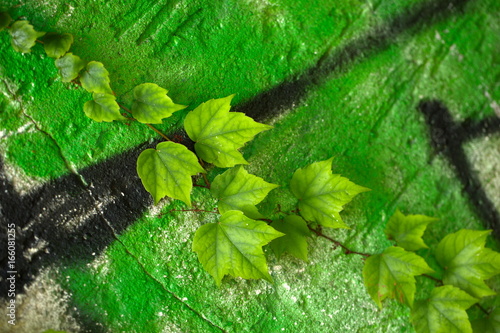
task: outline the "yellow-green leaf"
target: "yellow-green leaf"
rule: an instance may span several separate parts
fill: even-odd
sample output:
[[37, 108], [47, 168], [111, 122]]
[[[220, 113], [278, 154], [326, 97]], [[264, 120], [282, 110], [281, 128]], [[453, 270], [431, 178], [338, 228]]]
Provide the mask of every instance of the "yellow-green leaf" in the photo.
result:
[[87, 65], [85, 69], [80, 76], [80, 81], [84, 89], [90, 92], [97, 93], [101, 93], [112, 94], [112, 91], [110, 87], [109, 72], [105, 69], [103, 64], [99, 62], [95, 61], [90, 61]]
[[63, 82], [69, 82], [77, 78], [80, 72], [85, 66], [85, 62], [80, 57], [69, 52], [64, 55], [64, 56], [60, 58], [55, 60], [55, 64], [58, 69], [61, 76]]
[[300, 216], [294, 215], [290, 215], [281, 219], [277, 219], [270, 224], [270, 226], [286, 235], [271, 241], [270, 246], [278, 258], [285, 252], [305, 261], [308, 261], [308, 249], [307, 238], [310, 234], [307, 224]]
[[230, 102], [235, 95], [232, 95], [227, 97], [219, 99], [213, 99], [201, 104], [187, 115], [184, 123], [185, 129], [188, 135], [195, 143], [195, 149], [200, 158], [219, 167], [232, 167], [238, 164], [248, 164], [238, 149], [260, 132], [270, 129], [271, 126], [259, 123], [239, 112], [230, 112]]
[[426, 300], [416, 302], [411, 314], [411, 320], [417, 333], [472, 333], [472, 328], [465, 310], [477, 302], [477, 300], [469, 295], [465, 292], [450, 285], [434, 288], [431, 292], [430, 298]]
[[422, 248], [428, 248], [422, 238], [426, 228], [432, 222], [437, 221], [437, 219], [422, 215], [410, 215], [406, 216], [397, 210], [393, 216], [392, 216], [387, 224], [385, 231], [386, 234], [389, 239], [394, 239], [397, 243], [397, 245], [409, 251], [415, 251]]
[[59, 33], [50, 32], [45, 35], [43, 39], [45, 52], [48, 56], [56, 59], [59, 58], [68, 52], [74, 40], [73, 36], [69, 33], [57, 34]]
[[134, 100], [131, 111], [135, 119], [141, 123], [158, 124], [162, 123], [162, 119], [170, 117], [176, 111], [186, 108], [186, 106], [173, 103], [170, 97], [167, 96], [168, 91], [152, 83], [145, 83], [135, 87], [133, 92], [134, 96]]
[[37, 32], [31, 24], [29, 24], [29, 21], [17, 21], [12, 24], [9, 30], [11, 37], [11, 43], [13, 47], [17, 52], [26, 53], [31, 52], [31, 47], [35, 46], [36, 39], [46, 34], [43, 32]]
[[392, 298], [411, 307], [413, 306], [414, 297], [416, 289], [414, 276], [424, 274], [432, 273], [433, 271], [428, 265], [423, 258], [412, 252], [405, 251], [402, 247], [389, 247], [381, 254], [371, 256], [366, 259], [363, 272], [364, 283], [369, 294], [377, 305], [382, 309], [382, 301], [387, 298]]
[[121, 115], [119, 105], [117, 104], [115, 96], [110, 94], [93, 94], [93, 100], [89, 101], [84, 104], [84, 111], [87, 116], [92, 119], [98, 122], [103, 122], [101, 121], [110, 122], [116, 120], [125, 120], [126, 118]]
[[210, 190], [213, 196], [220, 200], [218, 206], [220, 214], [230, 210], [241, 210], [247, 217], [257, 219], [264, 217], [258, 211], [255, 206], [263, 200], [272, 189], [279, 186], [265, 181], [261, 178], [250, 174], [241, 166], [236, 166], [217, 176], [212, 183]]
[[156, 205], [160, 199], [166, 196], [183, 201], [189, 206], [191, 206], [191, 200], [190, 195], [192, 188], [192, 180], [190, 176], [206, 172], [200, 165], [195, 154], [189, 150], [183, 145], [172, 142], [160, 142], [155, 149], [147, 149], [141, 153], [137, 161], [137, 170], [144, 187], [153, 197]]
[[300, 213], [306, 220], [316, 222], [326, 227], [335, 228], [349, 228], [342, 220], [339, 213], [342, 211], [344, 205], [348, 203], [358, 194], [370, 190], [361, 186], [357, 185], [345, 178], [337, 174], [332, 174], [332, 158], [328, 160], [314, 163], [295, 172], [290, 183], [290, 188], [294, 196], [299, 199], [299, 205]]
[[444, 269], [443, 282], [457, 287], [465, 291], [475, 297], [480, 298], [496, 294], [486, 285], [483, 281], [500, 273], [500, 253], [484, 247], [486, 241], [486, 237], [491, 233], [491, 230], [481, 231], [468, 230], [462, 229], [455, 233], [447, 235], [438, 245], [435, 252], [437, 261]]
[[271, 282], [273, 280], [268, 272], [266, 260], [263, 252], [262, 247], [274, 239], [283, 235], [265, 223], [260, 221], [253, 220], [247, 217], [241, 211], [228, 211], [221, 216], [218, 223], [210, 223], [203, 225], [196, 231], [193, 242], [193, 250], [197, 253], [199, 260], [207, 272], [214, 278], [217, 285], [220, 285], [222, 278], [227, 274], [236, 277], [241, 277], [247, 279], [265, 279]]

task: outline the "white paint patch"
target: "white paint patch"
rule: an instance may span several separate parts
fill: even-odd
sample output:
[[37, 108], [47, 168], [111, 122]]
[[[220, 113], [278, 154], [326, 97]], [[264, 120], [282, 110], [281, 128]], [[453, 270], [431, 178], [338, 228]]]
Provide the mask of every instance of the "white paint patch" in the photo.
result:
[[26, 288], [26, 293], [17, 295], [16, 300], [16, 326], [8, 325], [6, 311], [7, 307], [5, 303], [0, 304], [0, 316], [5, 320], [0, 320], [0, 332], [11, 332], [15, 333], [34, 332], [42, 332], [49, 329], [58, 331], [77, 332], [81, 330], [76, 320], [71, 316], [70, 309], [71, 295], [64, 291], [57, 281], [56, 277], [61, 273], [56, 269], [49, 267], [41, 271], [31, 285]]

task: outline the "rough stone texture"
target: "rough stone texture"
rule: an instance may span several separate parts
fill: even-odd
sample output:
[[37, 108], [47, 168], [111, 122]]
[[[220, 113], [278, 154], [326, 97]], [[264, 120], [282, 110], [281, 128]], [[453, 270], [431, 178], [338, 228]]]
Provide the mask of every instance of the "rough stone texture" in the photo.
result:
[[[123, 104], [129, 105], [134, 85], [151, 81], [167, 88], [174, 102], [191, 106], [166, 121], [158, 128], [191, 145], [180, 128], [185, 114], [203, 101], [236, 93], [234, 109], [275, 127], [248, 144], [244, 150], [248, 171], [282, 187], [272, 192], [259, 209], [270, 215], [279, 204], [283, 210], [293, 209], [294, 202], [286, 187], [295, 169], [334, 156], [334, 171], [373, 191], [358, 196], [341, 214], [351, 229], [326, 233], [361, 252], [378, 253], [391, 243], [384, 238], [384, 225], [396, 209], [441, 218], [425, 234], [431, 248], [447, 233], [462, 229], [500, 228], [498, 121], [500, 97], [500, 3], [494, 0], [448, 1], [333, 1], [307, 0], [247, 1], [164, 0], [116, 1], [6, 1], [2, 4], [14, 18], [25, 16], [38, 30], [74, 33], [75, 41], [71, 51], [85, 59], [101, 61], [110, 72], [111, 86]], [[37, 44], [30, 55], [13, 51], [7, 32], [0, 32], [0, 217], [3, 229], [9, 222], [17, 225], [17, 326], [9, 327], [2, 318], [1, 331], [32, 332], [48, 329], [91, 332], [412, 332], [407, 308], [391, 301], [379, 312], [361, 283], [362, 260], [356, 255], [345, 256], [325, 240], [311, 237], [309, 263], [284, 256], [279, 260], [266, 250], [273, 283], [226, 277], [219, 289], [191, 252], [192, 235], [200, 224], [214, 222], [213, 214], [170, 211], [185, 208], [180, 202], [164, 200], [156, 208], [135, 174], [135, 161], [142, 148], [154, 146], [158, 139], [147, 127], [136, 123], [96, 123], [85, 117], [81, 107], [92, 96], [76, 85], [62, 83], [52, 61]], [[200, 209], [211, 209], [215, 203], [203, 189], [195, 188], [192, 199]], [[1, 297], [6, 302], [5, 260], [5, 232], [1, 232], [2, 264]], [[423, 299], [432, 284], [423, 280], [416, 296]], [[485, 300], [485, 308], [500, 304], [494, 297]], [[208, 176], [212, 180], [220, 170], [211, 170]], [[497, 240], [489, 240], [489, 246], [498, 249]], [[470, 317], [481, 315], [476, 309], [471, 309]]]

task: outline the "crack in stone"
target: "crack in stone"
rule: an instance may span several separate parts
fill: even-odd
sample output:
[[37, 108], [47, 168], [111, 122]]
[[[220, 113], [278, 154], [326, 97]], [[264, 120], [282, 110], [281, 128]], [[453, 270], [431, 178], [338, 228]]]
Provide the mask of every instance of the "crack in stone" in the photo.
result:
[[227, 332], [226, 330], [214, 323], [203, 315], [203, 314], [195, 309], [187, 303], [180, 297], [176, 294], [164, 286], [164, 284], [162, 283], [150, 273], [136, 255], [134, 255], [124, 243], [120, 240], [118, 235], [112, 225], [104, 215], [101, 207], [95, 199], [90, 188], [87, 187], [86, 190], [88, 194], [98, 213], [102, 220], [109, 229], [115, 240], [122, 245], [125, 251], [141, 268], [145, 275], [149, 277], [153, 281], [159, 285], [162, 289], [168, 293], [178, 301], [190, 311], [196, 315], [201, 319], [206, 322], [213, 327], [218, 329], [222, 332]]
[[30, 120], [30, 121], [35, 127], [39, 132], [47, 136], [56, 146], [58, 150], [59, 154], [65, 165], [68, 170], [75, 175], [76, 175], [80, 182], [83, 187], [86, 188], [88, 187], [88, 184], [84, 178], [75, 168], [71, 163], [65, 156], [61, 147], [56, 139], [49, 133], [41, 128], [41, 127], [35, 120], [32, 116], [25, 112], [24, 108], [21, 107], [21, 111], [24, 116]]

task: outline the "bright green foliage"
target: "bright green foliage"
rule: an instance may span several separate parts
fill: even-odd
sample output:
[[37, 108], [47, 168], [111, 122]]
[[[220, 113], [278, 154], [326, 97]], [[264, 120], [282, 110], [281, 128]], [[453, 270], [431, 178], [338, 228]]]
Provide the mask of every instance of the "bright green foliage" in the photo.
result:
[[0, 12], [0, 31], [1, 31], [8, 27], [10, 23], [12, 20], [11, 16], [6, 12]]
[[345, 204], [349, 203], [356, 195], [369, 189], [357, 185], [347, 179], [336, 174], [332, 174], [331, 168], [333, 159], [332, 158], [325, 161], [317, 162], [295, 172], [290, 183], [290, 188], [295, 197], [299, 199], [299, 205], [300, 213], [306, 220], [316, 222], [326, 227], [337, 228], [349, 228], [342, 220], [339, 214]]
[[412, 307], [416, 288], [414, 276], [433, 272], [423, 258], [412, 252], [405, 251], [402, 247], [389, 247], [381, 254], [371, 256], [366, 259], [363, 271], [364, 283], [369, 294], [377, 305], [382, 309], [382, 301], [386, 298], [393, 298]]
[[480, 318], [475, 320], [471, 322], [472, 328], [474, 333], [500, 333], [500, 309], [496, 308], [489, 314], [487, 318]]
[[135, 119], [142, 123], [157, 124], [162, 123], [162, 119], [170, 117], [176, 111], [186, 108], [186, 106], [175, 104], [167, 95], [167, 90], [158, 86], [158, 85], [151, 83], [145, 83], [134, 87], [134, 100], [131, 111]]
[[248, 279], [258, 279], [262, 278], [272, 282], [272, 279], [268, 272], [266, 260], [263, 252], [262, 247], [274, 239], [283, 235], [263, 222], [250, 219], [239, 211], [228, 211], [221, 216], [218, 223], [211, 223], [203, 225], [196, 231], [193, 242], [193, 249], [198, 255], [199, 260], [207, 272], [214, 278], [217, 285], [220, 285], [222, 278], [227, 274], [236, 277], [240, 277]]
[[66, 33], [60, 34], [51, 32], [43, 37], [45, 51], [48, 56], [57, 59], [67, 53], [74, 41], [73, 35]]
[[70, 52], [64, 55], [64, 56], [60, 58], [55, 60], [55, 65], [59, 70], [63, 82], [69, 82], [77, 78], [80, 72], [85, 66], [85, 62], [78, 56], [74, 55]]
[[307, 242], [307, 238], [310, 234], [307, 224], [300, 216], [294, 215], [289, 215], [282, 219], [278, 219], [269, 225], [279, 231], [285, 234], [285, 236], [276, 239], [271, 242], [270, 246], [278, 258], [285, 252], [305, 261], [307, 261], [308, 253]]
[[422, 237], [429, 223], [436, 221], [437, 219], [421, 215], [412, 215], [404, 216], [398, 209], [390, 219], [386, 227], [385, 232], [388, 238], [396, 241], [397, 245], [409, 251], [415, 251], [422, 248], [428, 248], [424, 242]]
[[45, 35], [45, 32], [39, 32], [35, 31], [33, 26], [27, 21], [17, 21], [10, 27], [9, 31], [12, 38], [11, 41], [13, 47], [17, 52], [26, 53], [31, 52], [31, 47], [35, 46], [36, 39]]
[[153, 197], [156, 205], [160, 199], [166, 196], [183, 201], [189, 206], [191, 206], [190, 194], [192, 189], [192, 180], [190, 176], [206, 172], [200, 165], [195, 154], [190, 151], [183, 145], [169, 141], [159, 143], [155, 149], [147, 149], [141, 153], [137, 161], [137, 171], [145, 188]]
[[114, 120], [125, 120], [126, 118], [121, 115], [119, 106], [114, 95], [109, 94], [93, 93], [93, 100], [89, 101], [84, 104], [84, 111], [87, 116], [92, 119], [98, 122], [110, 122]]
[[484, 279], [488, 279], [500, 273], [500, 254], [490, 249], [484, 247], [486, 238], [491, 231], [476, 231], [463, 229], [455, 233], [447, 235], [438, 245], [435, 252], [437, 261], [445, 270], [443, 277], [444, 284], [450, 284], [462, 289], [471, 295], [478, 298], [496, 294], [484, 283]]
[[202, 159], [219, 167], [231, 167], [238, 164], [248, 164], [241, 154], [238, 150], [248, 141], [252, 139], [255, 135], [272, 127], [267, 125], [258, 123], [241, 113], [237, 112], [229, 112], [230, 108], [230, 102], [234, 96], [234, 94], [224, 98], [210, 100], [202, 104], [188, 114], [184, 124], [186, 132], [191, 139], [196, 142], [195, 149], [198, 156]]
[[472, 328], [465, 310], [477, 302], [477, 300], [458, 288], [449, 285], [432, 289], [430, 299], [416, 302], [411, 314], [411, 320], [417, 333], [467, 333], [472, 332]]
[[267, 195], [270, 191], [279, 186], [266, 182], [262, 178], [249, 174], [241, 165], [227, 170], [222, 174], [217, 176], [212, 183], [210, 190], [213, 196], [219, 199], [218, 209], [221, 214], [230, 210], [241, 210], [248, 218], [258, 219], [263, 217], [258, 211], [255, 205], [261, 202]]
[[86, 68], [80, 76], [80, 81], [84, 89], [90, 92], [112, 94], [112, 91], [110, 87], [109, 73], [104, 67], [102, 63], [96, 61], [92, 61], [87, 64]]
[[47, 330], [41, 333], [67, 333], [64, 331], [57, 331], [50, 329], [48, 330]]

